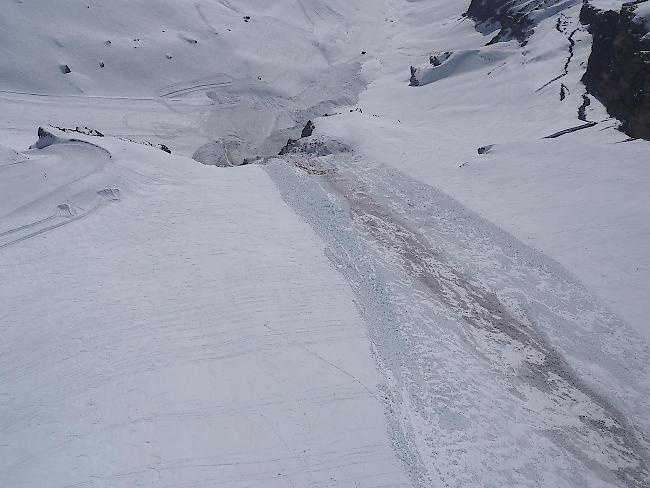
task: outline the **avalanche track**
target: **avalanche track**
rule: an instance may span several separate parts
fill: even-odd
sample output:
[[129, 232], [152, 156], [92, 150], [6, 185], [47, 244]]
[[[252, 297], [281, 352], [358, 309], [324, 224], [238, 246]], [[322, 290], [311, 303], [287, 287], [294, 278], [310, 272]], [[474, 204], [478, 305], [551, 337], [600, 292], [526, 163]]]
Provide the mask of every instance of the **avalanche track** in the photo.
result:
[[[643, 488], [650, 478], [650, 351], [646, 338], [650, 284], [647, 141], [627, 141], [596, 97], [586, 95], [580, 79], [590, 56], [591, 34], [579, 23], [580, 1], [540, 2], [538, 22], [527, 44], [491, 44], [464, 15], [470, 1], [436, 0], [197, 0], [32, 0], [9, 2], [0, 18], [0, 43], [11, 55], [0, 60], [0, 488], [265, 487], [357, 488], [456, 487]], [[69, 130], [28, 151], [36, 127], [93, 127], [69, 140]], [[308, 119], [317, 125], [313, 134], [286, 145], [289, 155], [275, 156], [289, 138], [297, 138]], [[419, 85], [409, 87], [409, 66]]]
[[[383, 392], [392, 439], [416, 486], [604, 486], [608, 484], [644, 487], [648, 478], [649, 359], [644, 349], [631, 341], [627, 327], [608, 312], [561, 267], [489, 224], [438, 191], [389, 168], [365, 162], [355, 157], [338, 155], [320, 163], [324, 176], [303, 171], [300, 155], [270, 164], [268, 171], [281, 188], [287, 201], [307, 220], [326, 243], [328, 256], [350, 283], [356, 295], [385, 382]], [[621, 358], [621, 350], [634, 351]]]

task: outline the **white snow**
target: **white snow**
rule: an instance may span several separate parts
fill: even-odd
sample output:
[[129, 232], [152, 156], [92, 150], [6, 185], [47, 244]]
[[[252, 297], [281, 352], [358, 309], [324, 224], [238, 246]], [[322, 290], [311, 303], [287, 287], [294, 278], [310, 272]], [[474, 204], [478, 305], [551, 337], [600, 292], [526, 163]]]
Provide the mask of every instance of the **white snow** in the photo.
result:
[[[185, 157], [226, 130], [263, 139], [277, 127], [291, 127], [297, 122], [273, 101], [294, 97], [308, 108], [312, 96], [306, 88], [320, 79], [355, 41], [344, 33], [359, 7], [343, 2], [313, 2], [297, 16], [294, 2], [245, 2], [112, 1], [13, 1], [1, 7], [0, 25], [0, 127], [0, 267], [2, 271], [0, 340], [0, 485], [15, 487], [52, 486], [355, 486], [408, 486], [408, 478], [391, 446], [370, 345], [348, 284], [333, 268], [313, 232], [286, 205], [264, 170], [256, 166], [227, 170], [202, 165]], [[28, 151], [40, 124], [60, 137]], [[88, 126], [108, 135], [104, 138], [54, 130], [48, 124], [69, 128]], [[174, 155], [120, 138], [169, 144]], [[269, 117], [250, 126], [250, 114], [265, 115]], [[58, 69], [65, 63], [72, 71], [66, 75]], [[229, 92], [206, 96], [221, 87]], [[249, 103], [251, 110], [233, 110]]]
[[[335, 273], [309, 228], [289, 211], [263, 170], [252, 166], [233, 171], [209, 167], [153, 149], [119, 141], [86, 138], [102, 142], [113, 158], [84, 143], [61, 143], [28, 152], [30, 160], [2, 169], [3, 221], [0, 261], [3, 276], [0, 392], [2, 397], [0, 471], [3, 486], [156, 486], [202, 485], [236, 486], [254, 483], [275, 486], [362, 482], [370, 486], [407, 484], [402, 470], [391, 449], [376, 386], [378, 382], [363, 327], [345, 282]], [[56, 209], [60, 202], [70, 207], [66, 215]]]
[[[590, 36], [577, 20], [580, 5], [570, 1], [536, 14], [540, 22], [526, 47], [513, 42], [491, 45], [462, 14], [470, 2], [390, 0], [113, 0], [16, 0], [0, 7], [0, 478], [1, 487], [386, 486], [643, 486], [648, 477], [650, 425], [650, 178], [647, 141], [629, 141], [593, 96], [583, 115], [596, 125], [549, 140], [543, 137], [586, 123], [577, 116], [585, 91], [580, 81], [590, 52]], [[310, 118], [317, 124], [313, 141], [333, 151], [271, 158]], [[262, 155], [261, 163], [229, 169], [202, 165], [190, 157], [207, 163], [234, 164]], [[452, 52], [438, 67], [429, 65], [430, 54]], [[418, 87], [409, 87], [409, 66], [417, 67]], [[99, 130], [106, 138], [68, 130], [78, 127]], [[38, 126], [48, 131], [34, 147]]]
[[642, 23], [644, 23], [647, 28], [650, 29], [650, 2], [645, 1], [640, 3], [636, 5], [634, 12], [635, 16], [640, 19]]
[[[395, 37], [379, 61], [382, 71], [362, 95], [358, 105], [364, 113], [344, 111], [339, 117], [319, 120], [319, 130], [352, 144], [374, 161], [391, 165], [446, 192], [528, 244], [554, 258], [574, 274], [649, 340], [650, 290], [650, 176], [647, 165], [650, 143], [643, 141], [621, 143], [627, 137], [611, 128], [616, 125], [592, 96], [586, 118], [600, 123], [597, 127], [545, 141], [543, 137], [583, 123], [576, 118], [584, 88], [579, 81], [589, 54], [589, 35], [581, 31], [575, 35], [576, 45], [568, 75], [537, 92], [546, 82], [562, 72], [568, 49], [567, 35], [556, 32], [552, 18], [539, 26], [533, 40], [522, 50], [513, 43], [481, 47], [487, 39], [475, 32], [470, 21], [454, 20], [453, 14], [460, 15], [465, 7], [461, 2], [448, 15], [421, 1], [401, 10], [398, 15], [407, 26]], [[452, 51], [456, 53], [438, 68], [422, 68], [423, 87], [408, 87], [408, 63], [422, 67], [434, 51]], [[477, 156], [477, 148], [490, 144], [497, 144], [489, 155]], [[560, 82], [567, 86], [569, 94], [563, 102], [559, 101]], [[366, 69], [375, 75], [377, 67], [370, 62]], [[580, 6], [571, 8], [574, 20]], [[567, 33], [578, 26], [576, 19]]]

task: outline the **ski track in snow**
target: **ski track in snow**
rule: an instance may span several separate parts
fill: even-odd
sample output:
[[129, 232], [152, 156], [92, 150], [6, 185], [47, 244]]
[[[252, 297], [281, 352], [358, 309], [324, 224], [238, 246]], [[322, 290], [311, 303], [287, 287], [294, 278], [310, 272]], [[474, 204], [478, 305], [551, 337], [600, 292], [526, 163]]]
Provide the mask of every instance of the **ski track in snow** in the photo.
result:
[[322, 177], [310, 176], [288, 163], [273, 163], [268, 169], [287, 199], [327, 243], [330, 258], [351, 283], [367, 323], [380, 368], [385, 378], [385, 400], [393, 441], [416, 486], [646, 486], [649, 459], [647, 450], [650, 380], [647, 349], [635, 342], [634, 334], [590, 296], [588, 292], [557, 265], [484, 222], [443, 195], [390, 169], [355, 160], [337, 162], [338, 170]]

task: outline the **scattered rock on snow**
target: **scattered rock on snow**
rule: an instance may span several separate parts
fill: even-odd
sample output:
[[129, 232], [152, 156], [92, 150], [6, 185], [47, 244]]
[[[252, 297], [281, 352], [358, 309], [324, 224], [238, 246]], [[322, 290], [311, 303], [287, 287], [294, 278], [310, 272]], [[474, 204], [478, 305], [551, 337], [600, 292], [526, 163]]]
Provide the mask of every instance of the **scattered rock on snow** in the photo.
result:
[[351, 152], [351, 149], [345, 144], [335, 140], [323, 140], [319, 138], [295, 140], [297, 139], [289, 139], [284, 147], [280, 150], [279, 155], [296, 154], [306, 154], [319, 157], [337, 153], [346, 153]]
[[78, 125], [75, 129], [61, 127], [52, 125], [52, 127], [63, 132], [74, 132], [86, 135], [98, 137], [104, 137], [104, 134], [94, 129], [86, 127], [79, 127]]
[[297, 144], [298, 140], [290, 138], [287, 141], [287, 142], [283, 148], [282, 148], [278, 154], [279, 155], [283, 155], [288, 154], [294, 152], [299, 152], [299, 148]]
[[435, 67], [439, 66], [450, 57], [452, 53], [450, 52], [440, 52], [430, 56], [430, 64]]

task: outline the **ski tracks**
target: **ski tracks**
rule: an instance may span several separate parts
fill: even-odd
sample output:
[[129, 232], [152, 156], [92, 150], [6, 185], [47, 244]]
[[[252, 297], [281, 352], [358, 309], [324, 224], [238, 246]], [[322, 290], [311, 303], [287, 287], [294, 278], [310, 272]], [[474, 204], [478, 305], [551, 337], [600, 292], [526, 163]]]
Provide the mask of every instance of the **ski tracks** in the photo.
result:
[[50, 216], [1, 232], [0, 233], [0, 249], [2, 249], [48, 232], [85, 217], [111, 202], [120, 200], [120, 190], [117, 188], [106, 188], [96, 192], [96, 197], [83, 208], [73, 206], [67, 203], [62, 203], [57, 205], [57, 211]]
[[86, 141], [73, 139], [61, 139], [48, 132], [43, 130], [37, 146], [42, 143], [42, 149], [34, 149], [30, 151], [30, 158], [20, 165], [1, 166], [3, 179], [0, 185], [0, 192], [6, 195], [7, 200], [0, 223], [0, 250], [46, 233], [83, 218], [110, 203], [121, 200], [120, 188], [112, 186], [98, 186], [107, 183], [102, 173], [112, 157], [108, 150]]

